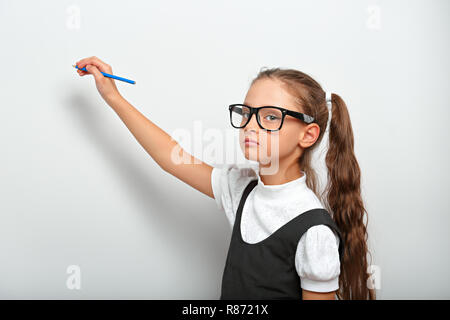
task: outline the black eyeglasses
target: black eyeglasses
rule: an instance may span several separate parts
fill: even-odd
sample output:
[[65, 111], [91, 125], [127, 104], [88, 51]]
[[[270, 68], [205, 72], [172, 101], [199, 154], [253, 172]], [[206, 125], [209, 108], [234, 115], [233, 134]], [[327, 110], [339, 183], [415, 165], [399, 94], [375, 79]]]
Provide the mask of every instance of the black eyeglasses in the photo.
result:
[[285, 116], [288, 115], [301, 120], [308, 124], [314, 122], [314, 118], [312, 116], [275, 106], [264, 106], [256, 108], [248, 106], [244, 104], [231, 104], [229, 107], [231, 125], [235, 128], [244, 128], [249, 122], [253, 114], [256, 114], [257, 124], [263, 129], [267, 131], [276, 131], [280, 130], [283, 124]]

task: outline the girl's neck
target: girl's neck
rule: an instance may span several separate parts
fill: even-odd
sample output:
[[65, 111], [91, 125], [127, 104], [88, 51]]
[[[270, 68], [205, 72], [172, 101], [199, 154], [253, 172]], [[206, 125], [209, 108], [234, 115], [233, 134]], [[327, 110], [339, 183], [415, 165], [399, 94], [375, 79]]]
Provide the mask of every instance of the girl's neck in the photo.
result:
[[[262, 182], [266, 185], [278, 185], [290, 182], [299, 178], [303, 176], [300, 166], [296, 162], [296, 164], [286, 167], [280, 165], [277, 171], [273, 174], [261, 174], [261, 167], [259, 170], [259, 174]], [[265, 171], [267, 170], [263, 170], [263, 172]]]

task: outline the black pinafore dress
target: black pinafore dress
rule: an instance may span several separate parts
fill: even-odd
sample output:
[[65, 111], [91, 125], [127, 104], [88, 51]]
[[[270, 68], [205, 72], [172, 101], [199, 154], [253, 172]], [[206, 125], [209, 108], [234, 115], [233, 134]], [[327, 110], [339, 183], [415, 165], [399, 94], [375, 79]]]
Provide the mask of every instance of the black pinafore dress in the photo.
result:
[[328, 211], [322, 208], [312, 209], [300, 214], [278, 229], [265, 239], [259, 242], [251, 244], [244, 241], [241, 234], [241, 217], [245, 201], [249, 194], [257, 184], [258, 180], [252, 180], [244, 190], [237, 210], [230, 243], [223, 274], [220, 300], [239, 299], [302, 299], [302, 292], [300, 278], [295, 267], [295, 255], [298, 243], [302, 235], [312, 226], [323, 224], [328, 226], [339, 235], [339, 254], [341, 258], [343, 249], [341, 233]]

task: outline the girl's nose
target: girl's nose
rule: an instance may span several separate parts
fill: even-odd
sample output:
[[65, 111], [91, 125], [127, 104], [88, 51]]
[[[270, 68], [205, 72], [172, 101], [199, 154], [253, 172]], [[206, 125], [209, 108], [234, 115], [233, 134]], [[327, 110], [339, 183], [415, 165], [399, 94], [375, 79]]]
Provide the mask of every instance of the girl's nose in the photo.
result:
[[257, 122], [256, 114], [252, 114], [250, 120], [245, 127], [246, 131], [252, 129], [257, 132], [259, 126]]

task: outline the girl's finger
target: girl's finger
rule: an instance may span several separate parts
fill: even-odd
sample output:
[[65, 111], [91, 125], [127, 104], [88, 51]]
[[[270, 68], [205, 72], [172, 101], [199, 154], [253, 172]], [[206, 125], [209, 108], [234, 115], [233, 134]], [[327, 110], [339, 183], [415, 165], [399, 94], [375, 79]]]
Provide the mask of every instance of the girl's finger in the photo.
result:
[[93, 75], [96, 81], [103, 81], [104, 77], [103, 75], [95, 65], [88, 64], [86, 67], [89, 73]]
[[89, 64], [96, 66], [100, 71], [108, 73], [112, 73], [112, 71], [111, 66], [102, 61], [98, 58], [94, 56], [88, 58], [82, 59], [75, 64], [80, 68], [82, 68]]

